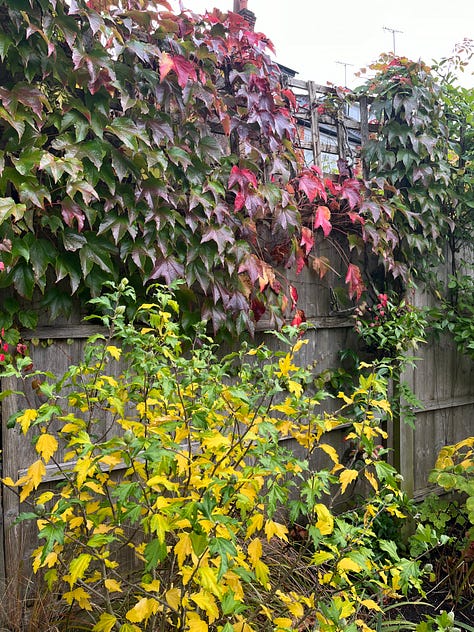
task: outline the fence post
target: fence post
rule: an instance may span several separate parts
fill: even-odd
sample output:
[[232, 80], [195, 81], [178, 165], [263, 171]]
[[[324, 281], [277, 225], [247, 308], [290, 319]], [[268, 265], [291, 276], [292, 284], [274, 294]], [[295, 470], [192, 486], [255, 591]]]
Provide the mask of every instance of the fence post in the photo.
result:
[[316, 93], [314, 81], [308, 81], [307, 83], [309, 98], [309, 105], [311, 129], [311, 138], [314, 164], [321, 169], [322, 167], [321, 152], [319, 128], [319, 116], [316, 104]]

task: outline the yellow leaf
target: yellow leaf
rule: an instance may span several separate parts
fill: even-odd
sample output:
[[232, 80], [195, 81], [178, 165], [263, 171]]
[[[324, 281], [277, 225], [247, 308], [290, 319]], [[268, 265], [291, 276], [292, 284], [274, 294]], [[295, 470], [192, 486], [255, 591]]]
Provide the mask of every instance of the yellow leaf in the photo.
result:
[[93, 481], [87, 481], [84, 486], [96, 493], [101, 495], [105, 495], [105, 492], [102, 486], [97, 483]]
[[106, 579], [104, 582], [105, 588], [110, 592], [122, 592], [121, 585], [121, 583], [113, 579]]
[[19, 483], [15, 483], [11, 477], [4, 477], [6, 478], [1, 478], [0, 481], [6, 486], [10, 487], [14, 487]]
[[181, 591], [177, 588], [172, 588], [167, 591], [165, 595], [166, 601], [172, 610], [177, 611], [181, 603]]
[[274, 535], [281, 540], [288, 541], [287, 535], [288, 531], [287, 527], [284, 525], [270, 520], [265, 523], [264, 531], [269, 542]]
[[347, 571], [359, 572], [361, 570], [361, 566], [358, 563], [347, 557], [344, 557], [338, 562], [337, 567], [338, 571], [342, 572]]
[[255, 567], [256, 564], [260, 559], [262, 555], [262, 544], [260, 539], [256, 538], [248, 545], [248, 556], [253, 567]]
[[301, 396], [303, 392], [303, 388], [301, 384], [300, 383], [293, 380], [289, 380], [288, 383], [288, 390], [292, 393], [297, 397], [301, 397]]
[[30, 465], [27, 471], [27, 477], [31, 483], [31, 484], [35, 490], [42, 481], [43, 477], [46, 472], [46, 468], [44, 463], [41, 459], [36, 461]]
[[215, 595], [219, 597], [221, 595], [222, 591], [218, 584], [217, 578], [217, 574], [214, 570], [209, 567], [201, 567], [199, 570], [200, 583], [202, 587]]
[[150, 531], [155, 532], [160, 543], [164, 543], [166, 533], [169, 529], [169, 523], [167, 518], [161, 514], [154, 514], [150, 521]]
[[347, 396], [346, 396], [342, 391], [338, 393], [337, 397], [343, 399], [344, 402], [349, 405], [353, 403], [353, 399]]
[[279, 377], [289, 376], [288, 375], [290, 371], [296, 371], [297, 367], [292, 364], [293, 356], [292, 354], [288, 353], [284, 358], [280, 358], [279, 365], [280, 371], [275, 374]]
[[296, 353], [300, 350], [303, 345], [308, 344], [309, 340], [307, 339], [299, 339], [295, 344], [293, 348], [293, 352]]
[[201, 591], [192, 595], [191, 594], [191, 599], [203, 610], [205, 611], [211, 624], [219, 617], [219, 610], [216, 604], [215, 599], [213, 595], [206, 591]]
[[192, 554], [192, 544], [191, 539], [188, 533], [183, 533], [178, 536], [178, 542], [175, 544], [174, 551], [177, 557], [179, 566], [182, 566], [187, 556]]
[[365, 469], [364, 474], [364, 475], [376, 492], [378, 492], [379, 487], [378, 486], [378, 482], [375, 476], [370, 472], [366, 470]]
[[158, 611], [159, 603], [156, 599], [144, 597], [137, 602], [134, 607], [128, 610], [125, 616], [130, 622], [135, 623], [140, 623], [146, 621], [154, 614]]
[[335, 464], [339, 464], [339, 459], [338, 454], [334, 447], [327, 444], [320, 444], [318, 447], [324, 451], [331, 459]]
[[260, 513], [255, 513], [252, 517], [248, 526], [246, 536], [247, 538], [251, 536], [254, 532], [262, 529], [264, 520], [264, 516]]
[[157, 592], [160, 590], [160, 586], [161, 586], [160, 580], [156, 579], [154, 579], [154, 580], [148, 583], [143, 582], [140, 584], [143, 589], [148, 592]]
[[371, 610], [375, 610], [381, 612], [383, 612], [381, 608], [374, 600], [370, 599], [362, 599], [360, 603], [367, 608]]
[[76, 583], [78, 579], [82, 579], [84, 575], [90, 564], [92, 557], [90, 554], [81, 554], [76, 558], [72, 560], [69, 566], [69, 573], [67, 577], [71, 588]]
[[326, 551], [321, 551], [315, 553], [312, 558], [312, 563], [316, 565], [319, 565], [334, 558], [334, 554], [331, 553]]
[[344, 493], [347, 487], [352, 481], [356, 479], [358, 475], [358, 471], [351, 469], [345, 469], [339, 476], [339, 481], [341, 484], [341, 492]]
[[36, 420], [38, 416], [38, 411], [35, 409], [27, 409], [15, 421], [20, 424], [23, 434], [26, 434], [30, 426], [32, 421]]
[[36, 500], [36, 504], [45, 504], [51, 500], [54, 496], [54, 493], [51, 491], [41, 493]]
[[304, 608], [302, 604], [296, 601], [294, 601], [286, 605], [289, 611], [295, 618], [299, 619], [303, 617], [304, 615]]
[[208, 624], [200, 618], [198, 614], [193, 612], [187, 612], [187, 622], [188, 626], [187, 629], [190, 632], [208, 632]]
[[276, 627], [274, 632], [285, 631], [285, 632], [289, 629], [293, 628], [292, 624], [292, 620], [290, 618], [282, 617], [278, 617], [272, 620]]
[[71, 591], [63, 593], [63, 597], [70, 606], [75, 601], [78, 603], [79, 607], [87, 611], [93, 610], [89, 600], [90, 596], [81, 586]]
[[40, 453], [46, 464], [50, 459], [54, 455], [58, 448], [58, 443], [55, 437], [49, 434], [44, 433], [40, 435], [36, 443], [35, 449], [39, 455]]
[[118, 361], [120, 359], [121, 355], [121, 349], [117, 348], [116, 346], [110, 345], [106, 347], [107, 352], [116, 360]]
[[141, 628], [133, 624], [127, 623], [123, 624], [122, 624], [119, 630], [119, 632], [142, 632]]
[[315, 526], [319, 529], [321, 535], [328, 535], [332, 533], [334, 526], [334, 520], [332, 515], [329, 510], [325, 505], [321, 503], [317, 503], [314, 508], [318, 519]]
[[113, 629], [117, 620], [117, 619], [114, 615], [107, 613], [102, 613], [96, 625], [92, 628], [93, 632], [111, 632]]
[[260, 584], [266, 589], [270, 589], [269, 574], [269, 568], [263, 561], [259, 560], [255, 564], [255, 575]]

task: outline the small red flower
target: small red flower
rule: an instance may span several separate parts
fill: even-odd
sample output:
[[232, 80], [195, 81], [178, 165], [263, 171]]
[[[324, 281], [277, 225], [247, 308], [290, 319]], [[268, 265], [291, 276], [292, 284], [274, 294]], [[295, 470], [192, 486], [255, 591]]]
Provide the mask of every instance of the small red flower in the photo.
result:
[[5, 270], [5, 266], [4, 262], [0, 261], [0, 271], [4, 271]]
[[4, 362], [5, 360], [5, 355], [2, 353], [0, 353], [0, 362]]
[[4, 352], [8, 352], [8, 349], [9, 347], [7, 343], [5, 343], [2, 345], [2, 349]]
[[388, 295], [386, 294], [380, 294], [379, 293], [378, 298], [380, 302], [380, 306], [383, 308], [387, 307], [388, 301]]

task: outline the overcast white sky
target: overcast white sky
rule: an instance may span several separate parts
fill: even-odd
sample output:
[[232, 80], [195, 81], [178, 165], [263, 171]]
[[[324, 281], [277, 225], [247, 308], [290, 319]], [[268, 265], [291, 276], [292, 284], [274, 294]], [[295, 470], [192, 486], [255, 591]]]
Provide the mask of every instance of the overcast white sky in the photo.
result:
[[[313, 80], [321, 84], [332, 83], [343, 86], [345, 69], [338, 61], [353, 64], [347, 67], [347, 86], [354, 87], [358, 82], [353, 73], [378, 58], [379, 53], [393, 51], [392, 33], [384, 30], [383, 26], [403, 32], [396, 34], [396, 53], [414, 59], [422, 58], [426, 63], [450, 55], [456, 43], [466, 38], [474, 39], [474, 0], [466, 0], [352, 0], [320, 1], [316, 0], [248, 0], [248, 6], [257, 16], [256, 30], [264, 32], [273, 42], [276, 48], [278, 61], [298, 71], [298, 78]], [[233, 0], [181, 0], [186, 7], [198, 13], [215, 6], [224, 11], [233, 10]], [[474, 64], [461, 78], [461, 83], [467, 87], [474, 87]], [[173, 5], [178, 6], [180, 0], [173, 0]]]

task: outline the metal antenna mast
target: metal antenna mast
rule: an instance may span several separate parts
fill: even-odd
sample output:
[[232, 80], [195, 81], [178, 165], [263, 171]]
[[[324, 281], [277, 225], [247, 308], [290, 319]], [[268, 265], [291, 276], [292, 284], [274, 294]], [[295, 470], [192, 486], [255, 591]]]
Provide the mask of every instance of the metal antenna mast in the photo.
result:
[[344, 87], [347, 87], [347, 67], [349, 66], [353, 66], [355, 65], [347, 62], [337, 61], [336, 62], [334, 62], [338, 64], [344, 66]]
[[404, 32], [403, 31], [384, 26], [382, 30], [388, 31], [392, 33], [393, 47], [393, 53], [395, 56], [396, 50], [396, 34], [401, 34]]

